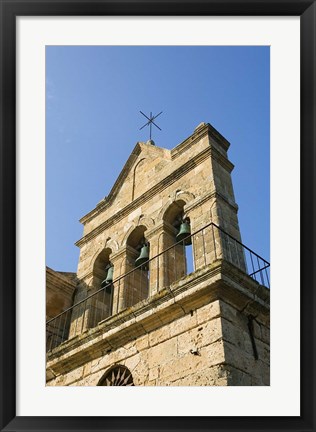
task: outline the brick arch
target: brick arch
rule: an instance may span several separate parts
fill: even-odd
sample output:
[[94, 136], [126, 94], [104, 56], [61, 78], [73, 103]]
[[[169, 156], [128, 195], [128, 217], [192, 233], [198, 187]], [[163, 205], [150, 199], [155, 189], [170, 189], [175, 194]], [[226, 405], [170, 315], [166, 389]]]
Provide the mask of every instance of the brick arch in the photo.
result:
[[183, 202], [184, 206], [189, 203], [193, 201], [195, 197], [191, 192], [185, 191], [177, 190], [173, 195], [171, 198], [170, 196], [168, 200], [165, 204], [160, 211], [157, 218], [160, 221], [165, 219], [165, 215], [168, 210], [174, 203], [175, 206], [177, 202]]
[[99, 246], [96, 252], [95, 252], [90, 260], [89, 267], [90, 269], [94, 267], [95, 262], [98, 257], [102, 252], [105, 248], [111, 249], [112, 253], [114, 253], [118, 251], [119, 247], [119, 245], [117, 241], [109, 237], [109, 238], [106, 239], [104, 243]]
[[154, 227], [155, 223], [153, 219], [144, 215], [141, 215], [138, 219], [137, 224], [134, 220], [131, 224], [131, 225], [128, 230], [125, 234], [122, 240], [121, 245], [121, 246], [125, 246], [130, 235], [136, 228], [140, 226], [144, 226], [148, 230]]
[[119, 244], [118, 243], [115, 239], [110, 238], [109, 237], [106, 241], [105, 247], [110, 248], [112, 250], [112, 254], [113, 253], [117, 252], [119, 248]]
[[188, 191], [184, 191], [178, 190], [175, 194], [175, 200], [183, 200], [187, 204], [191, 202], [195, 199], [195, 195], [192, 193]]
[[149, 217], [142, 215], [141, 215], [138, 220], [137, 226], [138, 225], [143, 225], [148, 229], [150, 229], [154, 227], [155, 223], [153, 219]]
[[132, 231], [131, 231], [126, 239], [126, 244], [129, 244], [130, 247], [136, 248], [140, 240], [145, 237], [145, 233], [147, 229], [147, 228], [145, 225], [141, 224], [140, 225], [136, 225]]

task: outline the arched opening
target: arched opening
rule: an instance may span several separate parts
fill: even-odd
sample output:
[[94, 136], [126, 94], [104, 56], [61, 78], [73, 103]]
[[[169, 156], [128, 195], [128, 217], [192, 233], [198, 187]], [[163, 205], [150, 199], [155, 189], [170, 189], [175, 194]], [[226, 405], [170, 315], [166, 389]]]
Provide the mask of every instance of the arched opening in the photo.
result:
[[125, 279], [124, 306], [129, 307], [148, 297], [149, 289], [150, 263], [148, 262], [150, 245], [145, 235], [146, 227], [142, 225], [138, 226], [132, 231], [127, 239], [126, 246], [126, 263], [127, 261], [126, 269], [128, 274]]
[[134, 386], [133, 378], [131, 373], [128, 368], [122, 365], [116, 365], [112, 367], [103, 375], [103, 376], [100, 381], [99, 380], [98, 386]]
[[194, 271], [194, 260], [192, 243], [191, 230], [191, 222], [189, 217], [186, 217], [183, 211], [176, 219], [173, 224], [177, 231], [176, 238], [177, 245], [181, 245], [185, 258], [185, 274], [189, 274]]
[[172, 225], [175, 223], [184, 212], [185, 201], [181, 200], [177, 200], [172, 203], [166, 210], [163, 216], [163, 220], [167, 222]]
[[90, 299], [89, 311], [90, 309], [89, 318], [89, 327], [94, 327], [101, 321], [108, 317], [112, 314], [113, 288], [113, 266], [110, 260], [110, 256], [113, 251], [109, 248], [105, 248], [100, 252], [95, 261], [93, 267], [93, 275], [92, 286], [94, 291], [102, 290]]
[[168, 232], [164, 232], [164, 250], [173, 245], [168, 251], [165, 263], [166, 271], [165, 279], [170, 284], [184, 276], [194, 271], [194, 260], [192, 244], [190, 219], [185, 215], [184, 211], [185, 201], [179, 200], [171, 204], [167, 209], [163, 217], [164, 220], [169, 228]]
[[108, 273], [109, 268], [111, 267], [110, 256], [112, 252], [113, 251], [109, 248], [105, 248], [100, 252], [95, 261], [93, 267], [93, 285], [95, 289], [100, 289], [101, 287], [101, 283], [105, 280]]

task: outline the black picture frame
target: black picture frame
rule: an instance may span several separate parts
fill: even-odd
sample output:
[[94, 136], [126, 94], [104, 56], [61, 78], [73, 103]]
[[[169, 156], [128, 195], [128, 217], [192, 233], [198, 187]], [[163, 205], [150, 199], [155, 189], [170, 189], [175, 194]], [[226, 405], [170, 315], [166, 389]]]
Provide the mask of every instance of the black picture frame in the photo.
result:
[[[316, 7], [314, 1], [286, 0], [253, 0], [249, 1], [229, 0], [168, 0], [143, 1], [125, 0], [42, 1], [32, 0], [0, 0], [1, 58], [1, 147], [0, 162], [1, 160], [0, 265], [1, 288], [0, 293], [1, 352], [0, 357], [0, 431], [100, 431], [141, 430], [170, 431], [174, 430], [251, 431], [315, 431], [315, 335], [315, 265], [314, 261], [315, 241], [315, 168], [316, 60]], [[275, 16], [300, 16], [301, 30], [301, 214], [301, 376], [301, 415], [297, 417], [252, 417], [250, 412], [248, 417], [40, 417], [16, 417], [16, 350], [15, 345], [16, 323], [16, 295], [15, 291], [16, 273], [16, 126], [15, 122], [16, 102], [16, 16], [73, 16], [122, 15], [140, 16], [155, 15]], [[286, 286], [277, 288], [286, 291]]]

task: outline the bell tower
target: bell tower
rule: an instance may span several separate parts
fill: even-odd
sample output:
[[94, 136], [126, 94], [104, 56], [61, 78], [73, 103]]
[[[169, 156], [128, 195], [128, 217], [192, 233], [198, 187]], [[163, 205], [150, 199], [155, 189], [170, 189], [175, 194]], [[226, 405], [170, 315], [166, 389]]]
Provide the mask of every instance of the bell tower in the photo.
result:
[[[153, 141], [137, 143], [110, 192], [97, 206], [80, 220], [83, 225], [83, 236], [76, 244], [80, 249], [75, 296], [71, 307], [47, 323], [51, 328], [57, 329], [47, 345], [47, 385], [269, 385], [269, 263], [242, 243], [231, 176], [233, 166], [227, 155], [229, 142], [209, 124], [201, 123], [188, 138], [171, 150], [153, 145]], [[63, 331], [57, 320], [65, 325]]]

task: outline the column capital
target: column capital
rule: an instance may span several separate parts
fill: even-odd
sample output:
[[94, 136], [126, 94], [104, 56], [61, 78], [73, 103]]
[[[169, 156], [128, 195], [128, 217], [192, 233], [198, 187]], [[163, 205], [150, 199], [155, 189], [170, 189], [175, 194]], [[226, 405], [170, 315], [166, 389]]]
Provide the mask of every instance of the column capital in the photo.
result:
[[135, 250], [130, 246], [128, 245], [124, 245], [116, 252], [111, 254], [110, 261], [113, 263], [119, 259], [125, 256], [129, 251], [131, 254], [135, 254]]
[[146, 237], [150, 242], [150, 239], [163, 232], [166, 232], [172, 235], [177, 233], [177, 231], [175, 227], [174, 227], [169, 223], [163, 220], [156, 224], [155, 227], [150, 230], [146, 231]]

